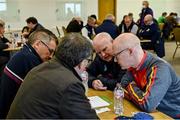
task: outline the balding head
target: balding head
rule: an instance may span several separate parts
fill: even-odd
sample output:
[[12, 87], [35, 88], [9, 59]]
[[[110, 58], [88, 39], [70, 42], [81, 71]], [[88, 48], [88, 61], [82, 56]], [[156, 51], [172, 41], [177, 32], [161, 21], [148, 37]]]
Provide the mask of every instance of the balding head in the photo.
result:
[[105, 20], [110, 20], [114, 22], [115, 22], [115, 16], [112, 14], [107, 14], [105, 18]]
[[151, 14], [147, 14], [144, 18], [144, 21], [145, 25], [149, 25], [153, 22], [153, 18]]
[[121, 49], [129, 48], [134, 47], [132, 46], [139, 45], [140, 47], [140, 42], [139, 38], [135, 35], [131, 33], [124, 33], [120, 35], [114, 40], [113, 44], [113, 48], [123, 50]]
[[93, 46], [96, 52], [102, 59], [106, 61], [110, 61], [112, 58], [112, 43], [113, 39], [111, 37], [108, 33], [103, 32], [98, 34], [97, 34], [93, 40]]
[[113, 53], [114, 55], [117, 60], [118, 64], [120, 64], [123, 69], [127, 69], [131, 67], [136, 67], [139, 63], [139, 62], [141, 59], [143, 55], [143, 51], [140, 45], [140, 41], [138, 37], [135, 35], [131, 33], [124, 33], [120, 35], [113, 41]]

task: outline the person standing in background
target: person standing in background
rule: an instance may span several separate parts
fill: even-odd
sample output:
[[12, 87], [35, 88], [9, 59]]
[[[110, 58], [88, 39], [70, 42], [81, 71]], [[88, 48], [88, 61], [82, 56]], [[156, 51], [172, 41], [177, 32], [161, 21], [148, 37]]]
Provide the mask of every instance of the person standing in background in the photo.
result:
[[149, 6], [149, 2], [147, 1], [143, 1], [142, 4], [143, 6], [140, 16], [141, 14], [140, 19], [139, 27], [142, 27], [144, 24], [144, 17], [148, 14], [152, 15], [153, 18], [153, 11]]

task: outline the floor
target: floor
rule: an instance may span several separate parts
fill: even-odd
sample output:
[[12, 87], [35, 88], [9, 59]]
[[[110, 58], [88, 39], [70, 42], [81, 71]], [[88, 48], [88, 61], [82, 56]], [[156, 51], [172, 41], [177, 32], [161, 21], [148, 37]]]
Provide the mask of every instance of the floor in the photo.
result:
[[176, 45], [175, 41], [170, 41], [172, 42], [165, 42], [165, 50], [166, 54], [164, 58], [162, 59], [164, 59], [170, 63], [173, 67], [178, 75], [180, 76], [180, 49], [179, 47], [176, 53], [174, 60], [173, 57], [172, 57], [176, 47]]

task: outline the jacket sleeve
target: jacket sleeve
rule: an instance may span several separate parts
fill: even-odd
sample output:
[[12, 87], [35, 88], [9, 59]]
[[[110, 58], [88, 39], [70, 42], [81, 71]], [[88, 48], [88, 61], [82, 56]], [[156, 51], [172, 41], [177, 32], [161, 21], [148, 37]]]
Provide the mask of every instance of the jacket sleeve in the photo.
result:
[[78, 119], [98, 119], [98, 115], [97, 117], [95, 110], [91, 108], [89, 101], [85, 95], [85, 91], [82, 84], [80, 83], [75, 83], [71, 85], [64, 91], [63, 97], [61, 101], [60, 102], [60, 108], [59, 106], [60, 116], [64, 119], [71, 119], [69, 118]]
[[92, 87], [92, 82], [97, 79], [99, 79], [97, 77], [100, 73], [101, 62], [100, 64], [99, 59], [97, 55], [96, 56], [96, 57], [92, 63], [91, 62], [90, 67], [89, 65], [87, 69], [88, 75], [88, 85], [91, 89]]
[[156, 109], [156, 108], [160, 103], [161, 99], [162, 100], [166, 93], [170, 85], [172, 80], [171, 77], [169, 69], [167, 66], [162, 66], [159, 68], [156, 66], [155, 66], [151, 68], [150, 72], [147, 77], [147, 83], [144, 89], [140, 89], [134, 81], [129, 84], [126, 88], [126, 91], [127, 89], [131, 101], [132, 101], [143, 110], [147, 112], [151, 112]]
[[120, 83], [122, 78], [126, 72], [126, 70], [118, 69], [116, 70], [118, 70], [117, 74], [119, 75], [115, 76], [113, 77], [115, 78], [109, 78], [102, 76], [98, 76], [98, 80], [99, 78], [105, 87], [106, 86], [108, 90], [114, 90], [114, 88], [115, 88], [117, 83]]
[[8, 45], [4, 43], [0, 43], [0, 50], [2, 50], [8, 48]]

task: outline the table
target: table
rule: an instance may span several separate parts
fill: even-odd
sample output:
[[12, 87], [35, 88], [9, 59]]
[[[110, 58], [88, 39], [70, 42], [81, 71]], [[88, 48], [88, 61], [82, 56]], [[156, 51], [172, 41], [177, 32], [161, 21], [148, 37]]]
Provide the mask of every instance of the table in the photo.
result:
[[[88, 96], [106, 96], [111, 102], [112, 100], [112, 104], [109, 106], [107, 107], [111, 109], [111, 111], [98, 114], [99, 118], [102, 119], [113, 119], [118, 116], [114, 114], [113, 107], [113, 92], [108, 90], [104, 91], [99, 91], [89, 88], [88, 91]], [[140, 112], [141, 110], [137, 108], [134, 104], [129, 101], [125, 99], [123, 100], [124, 108], [124, 115], [127, 116], [132, 116], [132, 113], [135, 112]], [[172, 118], [158, 111], [154, 112], [149, 114], [151, 115], [155, 118], [153, 119], [162, 119], [162, 120], [166, 119], [171, 120]]]
[[2, 50], [4, 51], [18, 51], [23, 47], [11, 47], [9, 48]]

